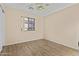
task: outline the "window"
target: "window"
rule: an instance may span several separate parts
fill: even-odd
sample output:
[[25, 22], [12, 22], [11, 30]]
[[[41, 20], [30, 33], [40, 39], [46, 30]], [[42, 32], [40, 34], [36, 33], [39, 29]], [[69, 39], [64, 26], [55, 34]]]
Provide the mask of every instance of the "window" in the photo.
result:
[[35, 31], [35, 18], [34, 18], [27, 17], [23, 18], [23, 23], [24, 31]]

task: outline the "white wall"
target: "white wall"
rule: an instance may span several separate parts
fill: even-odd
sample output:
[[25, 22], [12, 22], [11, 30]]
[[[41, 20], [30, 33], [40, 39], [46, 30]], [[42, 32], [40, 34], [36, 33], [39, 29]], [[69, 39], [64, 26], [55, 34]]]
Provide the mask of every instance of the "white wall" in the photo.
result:
[[75, 5], [71, 7], [65, 9], [55, 13], [47, 16], [45, 18], [45, 30], [46, 34], [45, 32], [46, 36], [46, 40], [47, 39], [51, 41], [53, 41], [66, 46], [76, 49], [78, 49], [78, 44], [79, 38], [78, 40], [79, 34], [78, 36], [79, 32], [79, 4], [77, 5]]
[[[9, 7], [8, 7], [6, 8], [5, 9], [6, 24], [6, 39], [5, 43], [7, 43], [4, 45], [9, 45], [19, 43], [25, 42], [33, 40], [42, 39], [43, 37], [43, 20], [42, 19], [43, 17], [38, 16], [34, 16], [30, 14], [27, 12], [26, 12], [19, 10]], [[26, 31], [21, 31], [21, 26], [23, 25], [22, 22], [23, 18], [22, 20], [21, 16], [27, 17], [31, 17], [35, 18], [35, 20], [36, 24], [35, 22], [36, 28], [35, 26], [35, 31], [28, 31], [24, 32]]]

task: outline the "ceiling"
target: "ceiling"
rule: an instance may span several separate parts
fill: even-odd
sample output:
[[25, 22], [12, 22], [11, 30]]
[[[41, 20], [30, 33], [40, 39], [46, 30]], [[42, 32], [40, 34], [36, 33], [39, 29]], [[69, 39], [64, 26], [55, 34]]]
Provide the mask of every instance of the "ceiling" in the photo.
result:
[[8, 6], [13, 8], [17, 8], [15, 9], [26, 11], [32, 14], [33, 15], [42, 16], [46, 16], [50, 14], [65, 8], [70, 6], [75, 4], [69, 3], [8, 3], [4, 5], [7, 7], [8, 7]]

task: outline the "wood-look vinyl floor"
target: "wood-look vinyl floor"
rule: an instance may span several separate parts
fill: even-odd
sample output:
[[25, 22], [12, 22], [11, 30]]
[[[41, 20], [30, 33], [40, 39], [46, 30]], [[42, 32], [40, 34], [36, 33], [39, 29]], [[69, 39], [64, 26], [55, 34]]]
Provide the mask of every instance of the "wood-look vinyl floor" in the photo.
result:
[[78, 56], [79, 55], [79, 51], [76, 50], [62, 45], [58, 44], [54, 42], [49, 41], [44, 39], [40, 39], [40, 40], [31, 41], [23, 43], [16, 44], [12, 45], [4, 46], [2, 52], [0, 54], [2, 56]]

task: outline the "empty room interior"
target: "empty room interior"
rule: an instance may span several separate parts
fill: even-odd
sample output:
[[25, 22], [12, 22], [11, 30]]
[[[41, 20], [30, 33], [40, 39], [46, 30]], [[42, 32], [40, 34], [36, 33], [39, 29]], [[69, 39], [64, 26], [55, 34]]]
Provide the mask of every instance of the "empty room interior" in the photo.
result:
[[75, 3], [0, 3], [0, 56], [79, 56], [79, 4]]

